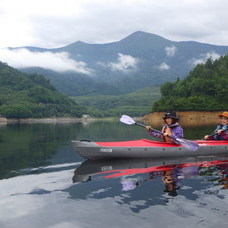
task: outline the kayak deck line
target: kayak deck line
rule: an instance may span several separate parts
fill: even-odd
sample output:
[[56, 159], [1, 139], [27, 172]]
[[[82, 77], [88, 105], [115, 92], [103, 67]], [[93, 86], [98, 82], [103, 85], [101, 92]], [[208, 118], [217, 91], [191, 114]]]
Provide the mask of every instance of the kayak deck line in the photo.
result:
[[228, 141], [223, 140], [225, 141], [208, 140], [206, 141], [202, 140], [198, 140], [194, 142], [198, 143], [200, 146], [209, 145], [213, 145], [211, 146], [216, 145], [227, 145], [228, 147]]
[[151, 141], [147, 139], [142, 139], [140, 140], [127, 141], [111, 142], [95, 142], [98, 146], [107, 147], [180, 147], [181, 145], [174, 144], [172, 143], [156, 141]]
[[[157, 141], [153, 141], [146, 139], [143, 139], [139, 140], [127, 141], [109, 142], [95, 142], [98, 146], [105, 147], [182, 147], [182, 145], [178, 145], [173, 143], [163, 142]], [[209, 141], [197, 140], [192, 142], [196, 142], [200, 146], [211, 146], [222, 145], [227, 144], [228, 146], [228, 141], [215, 141], [209, 140], [211, 141]]]

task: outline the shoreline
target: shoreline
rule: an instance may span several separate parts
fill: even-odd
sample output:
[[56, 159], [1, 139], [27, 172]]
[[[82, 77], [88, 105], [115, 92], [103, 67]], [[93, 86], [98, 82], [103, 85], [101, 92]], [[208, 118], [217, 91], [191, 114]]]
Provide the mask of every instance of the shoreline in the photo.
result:
[[25, 123], [49, 123], [53, 124], [58, 123], [74, 123], [72, 122], [79, 123], [86, 123], [98, 121], [111, 121], [116, 118], [115, 117], [99, 118], [83, 118], [65, 117], [58, 117], [54, 118], [42, 118], [38, 119], [32, 118], [18, 119], [14, 119], [0, 118], [0, 124], [6, 125], [4, 124], [6, 124]]
[[[19, 124], [30, 123], [48, 123], [52, 124], [71, 123], [81, 123], [85, 124], [93, 122], [102, 121], [111, 121], [119, 119], [119, 117], [92, 118], [90, 117], [86, 118], [82, 117], [83, 118], [65, 117], [45, 118], [37, 119], [33, 118], [17, 119], [9, 119], [0, 117], [0, 125], [11, 124], [15, 124], [15, 123]], [[221, 111], [177, 111], [177, 115], [179, 115], [180, 119], [179, 123], [183, 126], [191, 126], [195, 127], [196, 126], [215, 125], [219, 123], [219, 119], [218, 115], [222, 113]], [[151, 112], [153, 113], [149, 113], [142, 117], [133, 117], [134, 120], [137, 121], [143, 122], [152, 126], [160, 126], [164, 123], [162, 117], [164, 114], [164, 112]]]
[[[183, 126], [191, 126], [189, 127], [212, 125], [216, 125], [220, 123], [220, 119], [219, 119], [218, 115], [222, 113], [222, 111], [176, 111], [177, 115], [180, 117], [179, 124]], [[162, 117], [164, 114], [164, 112], [152, 112], [154, 113], [150, 113], [144, 116], [143, 121], [144, 122], [150, 125], [159, 126], [161, 126], [164, 122], [162, 118]]]

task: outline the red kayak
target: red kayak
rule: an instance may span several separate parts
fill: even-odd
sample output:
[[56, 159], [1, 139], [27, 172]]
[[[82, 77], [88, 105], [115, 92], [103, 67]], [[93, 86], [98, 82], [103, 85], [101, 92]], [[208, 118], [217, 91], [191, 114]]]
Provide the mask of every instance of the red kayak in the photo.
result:
[[178, 145], [170, 143], [156, 141], [152, 141], [147, 139], [142, 139], [140, 140], [129, 141], [111, 142], [93, 142], [86, 140], [76, 141], [72, 141], [75, 151], [83, 157], [87, 159], [102, 159], [125, 158], [153, 158], [176, 157], [183, 157], [181, 156], [189, 157], [196, 156], [207, 155], [228, 154], [228, 141], [192, 141], [199, 145], [199, 149], [194, 151], [188, 150], [182, 144]]

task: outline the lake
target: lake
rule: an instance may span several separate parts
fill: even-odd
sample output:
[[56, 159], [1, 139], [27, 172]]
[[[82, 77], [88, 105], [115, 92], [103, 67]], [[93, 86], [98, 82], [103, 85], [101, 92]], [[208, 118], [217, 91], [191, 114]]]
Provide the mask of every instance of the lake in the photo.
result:
[[[132, 140], [143, 138], [153, 139], [141, 127], [124, 125], [116, 121], [111, 122], [95, 122], [88, 124], [77, 123], [57, 124], [16, 124], [0, 125], [0, 228], [31, 228], [50, 227], [57, 228], [122, 227], [190, 227], [216, 227], [223, 228], [228, 227], [228, 160], [226, 156], [212, 157], [184, 158], [173, 160], [141, 160], [87, 161], [75, 153], [71, 145], [71, 140], [78, 139], [89, 139], [93, 141], [109, 141]], [[206, 134], [212, 132], [214, 126], [185, 127], [185, 139], [200, 139]]]

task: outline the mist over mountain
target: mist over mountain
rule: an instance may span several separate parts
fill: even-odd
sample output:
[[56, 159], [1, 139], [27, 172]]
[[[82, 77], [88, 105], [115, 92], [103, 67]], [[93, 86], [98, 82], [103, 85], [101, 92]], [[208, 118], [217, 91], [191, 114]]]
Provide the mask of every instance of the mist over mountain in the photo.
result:
[[[149, 86], [159, 85], [166, 81], [174, 81], [178, 78], [184, 78], [198, 63], [204, 63], [209, 58], [214, 60], [228, 53], [228, 46], [222, 46], [207, 44], [191, 41], [174, 42], [157, 35], [138, 31], [119, 41], [105, 44], [89, 44], [79, 41], [71, 44], [64, 47], [52, 49], [46, 49], [35, 47], [24, 47], [9, 49], [7, 50], [16, 53], [23, 51], [25, 57], [24, 64], [12, 65], [15, 67], [27, 73], [36, 73], [44, 75], [59, 91], [67, 95], [73, 96], [93, 94], [125, 94]], [[31, 60], [35, 57], [35, 61]]]

